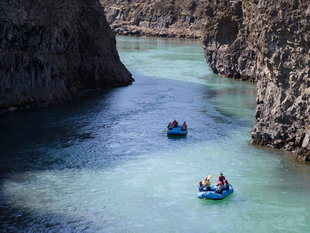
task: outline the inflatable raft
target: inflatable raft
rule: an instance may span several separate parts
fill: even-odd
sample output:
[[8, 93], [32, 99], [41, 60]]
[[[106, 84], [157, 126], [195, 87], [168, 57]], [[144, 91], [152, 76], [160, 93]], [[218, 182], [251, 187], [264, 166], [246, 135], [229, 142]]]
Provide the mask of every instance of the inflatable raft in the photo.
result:
[[173, 127], [173, 128], [168, 130], [167, 133], [169, 135], [187, 135], [188, 131], [189, 130], [183, 130], [182, 131], [181, 126], [176, 126], [178, 127]]
[[198, 192], [197, 197], [201, 199], [206, 199], [219, 200], [223, 199], [234, 192], [233, 188], [230, 184], [229, 186], [229, 190], [224, 190], [223, 189], [222, 194], [219, 194], [215, 193], [216, 187], [213, 185], [210, 187], [212, 191], [202, 191]]

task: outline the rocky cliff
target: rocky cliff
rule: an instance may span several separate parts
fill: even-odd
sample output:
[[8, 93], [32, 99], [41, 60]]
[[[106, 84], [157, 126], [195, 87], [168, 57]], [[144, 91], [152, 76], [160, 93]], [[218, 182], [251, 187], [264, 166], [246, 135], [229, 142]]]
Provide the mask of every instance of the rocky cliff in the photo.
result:
[[207, 1], [197, 0], [101, 0], [106, 12], [107, 19], [110, 24], [112, 29], [118, 34], [125, 35], [152, 36], [187, 38], [201, 38], [201, 28], [205, 10], [205, 6], [208, 4]]
[[221, 1], [211, 0], [206, 10], [206, 19], [203, 28], [203, 44], [207, 61], [214, 72], [226, 77], [246, 80], [255, 81], [255, 70], [253, 67], [255, 60], [255, 53], [253, 49], [248, 46], [247, 33], [250, 33], [246, 29], [247, 25], [244, 21], [244, 1], [235, 1], [225, 0]]
[[222, 1], [212, 0], [210, 3], [203, 31], [203, 43], [207, 61], [214, 71], [224, 76], [249, 80], [256, 80], [258, 91], [257, 96], [256, 123], [251, 133], [254, 144], [293, 151], [297, 150], [302, 153], [300, 158], [309, 159], [310, 149], [310, 79], [309, 75], [310, 59], [310, 5], [308, 0], [241, 0], [237, 1], [221, 0]]
[[1, 0], [0, 5], [0, 110], [28, 107], [32, 105], [54, 103], [70, 98], [81, 90], [95, 87], [128, 85], [133, 81], [132, 76], [120, 61], [116, 48], [116, 40], [106, 21], [103, 8], [98, 0], [55, 0], [51, 1], [45, 0]]

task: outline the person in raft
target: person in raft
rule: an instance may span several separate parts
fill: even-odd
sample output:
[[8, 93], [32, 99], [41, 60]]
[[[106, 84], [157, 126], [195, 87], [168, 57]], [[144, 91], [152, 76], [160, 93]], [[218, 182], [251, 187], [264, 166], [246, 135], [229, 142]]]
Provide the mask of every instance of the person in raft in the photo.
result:
[[210, 180], [210, 176], [206, 177], [206, 178], [202, 184], [204, 189], [207, 191], [211, 191], [211, 187], [210, 189], [211, 184]]
[[182, 131], [186, 131], [187, 129], [187, 125], [185, 120], [183, 124], [181, 127], [181, 129]]
[[199, 184], [199, 189], [200, 193], [202, 191], [211, 191], [211, 187], [210, 189], [211, 183], [209, 177], [209, 176], [203, 181], [205, 182], [200, 181]]
[[218, 182], [216, 191], [215, 192], [215, 193], [220, 194], [222, 194], [223, 188], [222, 182]]
[[173, 127], [177, 127], [178, 125], [178, 123], [175, 119], [172, 124], [173, 124]]
[[170, 131], [173, 127], [171, 122], [170, 121], [167, 127]]
[[222, 175], [224, 174], [221, 172], [219, 177], [218, 178], [218, 184], [219, 182], [224, 183], [225, 178], [226, 177]]
[[229, 190], [229, 185], [230, 185], [228, 181], [225, 179], [224, 181], [223, 190]]
[[198, 185], [199, 192], [201, 192], [203, 188], [202, 181], [199, 181], [199, 187]]

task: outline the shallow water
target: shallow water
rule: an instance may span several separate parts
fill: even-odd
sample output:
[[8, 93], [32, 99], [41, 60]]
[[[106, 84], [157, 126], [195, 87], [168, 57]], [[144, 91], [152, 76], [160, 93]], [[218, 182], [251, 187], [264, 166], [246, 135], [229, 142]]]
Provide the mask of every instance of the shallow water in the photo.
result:
[[[310, 232], [310, 166], [297, 163], [286, 155], [277, 151], [250, 146], [250, 131], [254, 123], [254, 118], [256, 87], [252, 84], [221, 78], [211, 72], [205, 62], [200, 42], [190, 41], [118, 37], [118, 46], [121, 59], [133, 74], [136, 80], [131, 86], [91, 94], [87, 97], [60, 105], [7, 114], [0, 117], [0, 172], [1, 176], [0, 211], [0, 231], [9, 232], [225, 232]], [[236, 190], [231, 196], [221, 201], [197, 200], [197, 183], [210, 174], [217, 175], [222, 171]], [[188, 137], [178, 138], [168, 137], [162, 131], [173, 118], [181, 122], [186, 120], [190, 128]]]

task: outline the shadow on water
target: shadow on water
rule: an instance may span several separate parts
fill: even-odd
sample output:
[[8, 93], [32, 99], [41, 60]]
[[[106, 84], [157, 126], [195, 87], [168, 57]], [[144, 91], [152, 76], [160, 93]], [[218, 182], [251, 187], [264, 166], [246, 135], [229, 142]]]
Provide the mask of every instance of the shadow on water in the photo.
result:
[[[30, 210], [19, 208], [12, 207], [8, 204], [3, 204], [5, 205], [0, 206], [0, 210], [1, 214], [0, 217], [1, 224], [0, 228], [1, 232], [60, 232], [60, 228], [62, 232], [81, 232], [85, 230], [85, 226], [73, 224], [78, 222], [83, 223], [85, 219], [77, 217], [70, 216], [70, 217], [64, 215], [58, 214], [36, 213]], [[5, 202], [5, 199], [1, 202]], [[99, 225], [97, 229], [100, 229]]]
[[[66, 148], [73, 147], [86, 142], [90, 142], [99, 136], [91, 124], [91, 123], [102, 110], [108, 108], [108, 99], [113, 94], [113, 90], [105, 90], [99, 92], [95, 91], [91, 93], [79, 100], [75, 100], [68, 103], [16, 112], [8, 113], [0, 116], [0, 210], [0, 231], [9, 232], [34, 232], [49, 231], [57, 231], [61, 229], [69, 231], [83, 231], [84, 227], [80, 229], [75, 225], [70, 226], [69, 222], [83, 222], [83, 219], [55, 214], [51, 215], [43, 212], [42, 213], [22, 208], [15, 207], [9, 197], [4, 194], [5, 185], [4, 181], [22, 173], [49, 170], [61, 170], [67, 168], [73, 168], [78, 169], [87, 163], [87, 155], [83, 158], [75, 152], [66, 151]], [[110, 128], [111, 123], [100, 122], [96, 127], [97, 130]], [[102, 105], [102, 109], [97, 107]]]
[[[107, 108], [107, 100], [110, 93], [108, 90], [103, 93], [94, 92], [85, 97], [81, 100], [76, 100], [69, 103], [53, 106], [46, 107], [11, 113], [1, 116], [0, 127], [0, 146], [1, 150], [0, 157], [1, 162], [0, 167], [0, 172], [16, 172], [33, 170], [52, 169], [56, 167], [60, 169], [59, 165], [63, 164], [64, 160], [68, 155], [53, 153], [56, 150], [69, 147], [85, 141], [90, 141], [98, 137], [98, 133], [92, 128], [91, 123], [95, 117], [102, 109], [94, 107], [101, 104]], [[100, 122], [97, 129], [110, 127]]]
[[228, 202], [234, 201], [232, 200], [234, 197], [234, 193], [233, 193], [229, 195], [223, 199], [219, 200], [202, 199], [199, 199], [200, 202], [201, 200], [201, 204], [202, 206], [217, 205], [222, 205]]
[[[162, 80], [152, 79], [143, 80], [138, 78], [135, 85], [102, 92], [92, 92], [87, 97], [64, 104], [5, 114], [0, 117], [0, 183], [1, 187], [0, 194], [1, 211], [0, 218], [1, 225], [10, 231], [17, 231], [28, 228], [30, 232], [39, 229], [54, 229], [52, 225], [60, 224], [62, 228], [69, 220], [64, 216], [56, 214], [52, 216], [43, 210], [39, 213], [25, 208], [17, 208], [4, 191], [7, 180], [23, 184], [24, 180], [18, 180], [23, 174], [47, 171], [59, 171], [67, 169], [85, 169], [94, 170], [98, 169], [105, 170], [122, 163], [122, 161], [150, 151], [164, 151], [175, 146], [175, 142], [178, 141], [178, 147], [197, 142], [197, 137], [201, 137], [199, 131], [194, 131], [190, 137], [169, 137], [161, 133], [169, 120], [174, 117], [181, 119], [193, 117], [193, 125], [203, 116], [211, 113], [205, 112], [192, 113], [192, 109], [198, 109], [200, 105], [200, 96], [196, 94], [191, 94], [193, 88], [204, 89], [201, 85], [193, 84], [186, 85], [182, 82], [170, 81], [165, 82], [168, 88], [162, 88]], [[193, 100], [185, 101], [181, 104], [182, 98], [176, 94], [181, 90]], [[81, 222], [81, 219], [70, 216], [71, 221]], [[170, 104], [181, 107], [171, 109]], [[195, 102], [194, 106], [188, 106], [190, 102]], [[149, 127], [149, 122], [152, 122], [152, 127]], [[207, 121], [204, 127], [208, 127]]]
[[[110, 156], [110, 162], [114, 161], [114, 157], [121, 157], [127, 151], [121, 146], [122, 142], [131, 147], [135, 146], [139, 148], [132, 154], [143, 153], [148, 147], [153, 145], [153, 140], [157, 140], [159, 147], [169, 147], [170, 145], [161, 132], [171, 118], [188, 119], [194, 129], [189, 131], [190, 137], [168, 136], [169, 139], [178, 140], [194, 143], [198, 138], [202, 140], [209, 139], [215, 140], [217, 135], [212, 135], [211, 139], [207, 133], [204, 138], [200, 133], [210, 125], [208, 117], [214, 112], [211, 105], [207, 103], [201, 105], [200, 96], [192, 93], [192, 89], [196, 89], [198, 94], [201, 90], [206, 90], [203, 86], [195, 84], [186, 84], [172, 80], [165, 81], [169, 90], [162, 88], [162, 80], [151, 79], [140, 80], [133, 86], [100, 92], [92, 92], [87, 97], [64, 104], [10, 113], [0, 116], [0, 162], [0, 175], [36, 170], [61, 169], [71, 167], [82, 167], [88, 164], [88, 153], [95, 157]], [[184, 102], [180, 96], [174, 94], [180, 90], [190, 98]], [[170, 103], [181, 106], [177, 108], [169, 107]], [[152, 122], [152, 127], [148, 127], [148, 122]], [[201, 112], [201, 107], [206, 109]], [[214, 126], [219, 124], [211, 124]]]
[[167, 137], [171, 140], [176, 140], [174, 141], [182, 140], [186, 139], [187, 135], [167, 135]]
[[[136, 156], [154, 151], [165, 151], [175, 147], [180, 147], [201, 142], [205, 140], [216, 140], [222, 137], [220, 128], [230, 123], [226, 120], [215, 122], [211, 116], [221, 117], [207, 101], [202, 101], [208, 93], [208, 88], [199, 84], [179, 82], [175, 80], [165, 80], [166, 89], [162, 87], [162, 79], [136, 77], [136, 82], [133, 86], [101, 92], [90, 93], [87, 97], [64, 104], [12, 113], [1, 116], [0, 127], [0, 173], [1, 191], [0, 195], [1, 209], [0, 221], [2, 225], [16, 229], [30, 228], [39, 229], [53, 229], [53, 224], [65, 225], [68, 220], [65, 216], [51, 216], [46, 212], [37, 213], [25, 208], [17, 208], [4, 193], [4, 181], [8, 179], [13, 181], [21, 174], [39, 171], [73, 169], [75, 170], [84, 169], [94, 170], [99, 169], [108, 169]], [[192, 129], [187, 136], [174, 136], [161, 133], [169, 121], [174, 118], [181, 119], [190, 119], [186, 121]], [[71, 215], [71, 221], [83, 221]], [[229, 126], [224, 131], [228, 132]], [[149, 127], [150, 121], [153, 127]], [[182, 97], [178, 94], [182, 92]], [[185, 100], [183, 96], [188, 96]]]

